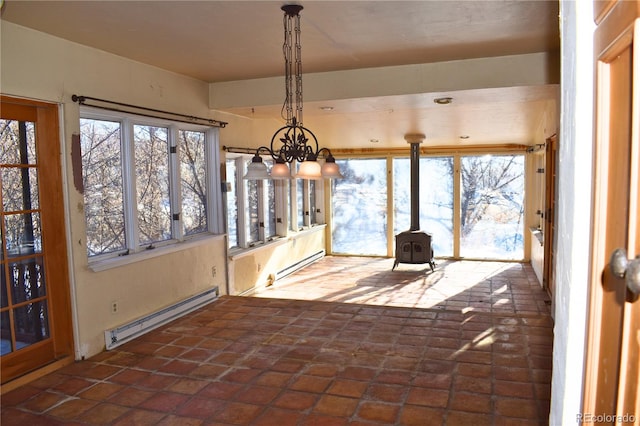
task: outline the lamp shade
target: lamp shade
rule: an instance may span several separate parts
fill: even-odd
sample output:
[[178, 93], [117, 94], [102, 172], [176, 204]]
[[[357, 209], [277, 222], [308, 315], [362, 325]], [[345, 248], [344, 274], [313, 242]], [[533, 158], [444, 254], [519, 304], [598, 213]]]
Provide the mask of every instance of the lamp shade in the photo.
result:
[[248, 180], [267, 179], [270, 177], [267, 168], [267, 166], [263, 163], [261, 158], [257, 155], [253, 157], [252, 161], [247, 168], [247, 172], [243, 178], [243, 179]]
[[296, 173], [296, 178], [317, 180], [322, 178], [321, 169], [321, 165], [316, 161], [310, 160], [306, 160], [301, 163], [297, 175]]
[[282, 160], [278, 159], [271, 169], [271, 178], [275, 180], [283, 180], [292, 178], [290, 170], [286, 163]]
[[334, 163], [336, 162], [327, 160], [322, 166], [321, 170], [321, 174], [323, 178], [344, 178], [340, 171], [338, 164]]

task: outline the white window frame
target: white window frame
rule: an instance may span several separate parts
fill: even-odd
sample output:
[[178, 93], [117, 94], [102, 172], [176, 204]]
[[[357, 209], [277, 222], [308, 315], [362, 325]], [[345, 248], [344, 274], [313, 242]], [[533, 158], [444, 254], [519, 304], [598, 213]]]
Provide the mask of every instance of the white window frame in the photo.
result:
[[[195, 125], [168, 120], [151, 118], [128, 113], [106, 111], [88, 107], [80, 107], [80, 119], [111, 121], [120, 123], [120, 145], [122, 176], [124, 213], [125, 249], [103, 254], [88, 256], [89, 265], [94, 270], [101, 270], [121, 264], [125, 264], [174, 251], [189, 248], [183, 243], [191, 241], [195, 242], [212, 237], [220, 238], [223, 234], [224, 222], [219, 167], [219, 130], [214, 127]], [[168, 129], [168, 144], [171, 151], [167, 152], [169, 163], [169, 195], [172, 215], [171, 228], [172, 238], [147, 246], [139, 245], [139, 239], [134, 147], [133, 138], [133, 128], [136, 125], [162, 127]], [[180, 157], [179, 134], [180, 130], [201, 132], [205, 134], [207, 231], [185, 236], [184, 232], [182, 212], [182, 191], [180, 177]], [[173, 214], [178, 214], [178, 219], [173, 219]]]
[[[226, 161], [234, 161], [237, 173], [235, 182], [227, 182], [234, 187], [236, 194], [238, 217], [238, 225], [237, 246], [228, 247], [229, 251], [236, 252], [255, 248], [305, 230], [318, 225], [324, 224], [324, 180], [318, 180], [315, 185], [316, 207], [316, 223], [311, 223], [310, 206], [310, 185], [309, 180], [303, 180], [303, 197], [304, 223], [302, 227], [297, 227], [298, 215], [302, 214], [299, 210], [297, 204], [297, 183], [295, 179], [289, 180], [273, 180], [274, 186], [276, 225], [276, 236], [265, 236], [265, 227], [260, 227], [260, 237], [258, 241], [248, 241], [247, 232], [248, 230], [244, 214], [246, 197], [243, 177], [247, 171], [247, 163], [254, 156], [246, 154], [227, 153]], [[267, 185], [264, 180], [258, 180], [257, 189], [259, 193], [258, 201], [259, 205], [259, 222], [264, 222], [268, 218]], [[263, 161], [273, 160], [270, 156], [263, 156]], [[295, 162], [291, 167], [295, 170]], [[227, 175], [227, 180], [232, 178]], [[225, 216], [227, 221], [229, 216]]]

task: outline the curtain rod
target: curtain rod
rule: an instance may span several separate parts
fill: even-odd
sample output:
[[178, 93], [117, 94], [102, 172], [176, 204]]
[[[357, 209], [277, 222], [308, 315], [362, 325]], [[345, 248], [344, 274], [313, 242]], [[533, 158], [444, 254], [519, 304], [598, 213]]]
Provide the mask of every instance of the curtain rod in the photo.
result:
[[[77, 95], [73, 94], [72, 97], [72, 101], [82, 105], [112, 111], [126, 113], [132, 113], [148, 117], [168, 120], [168, 119], [181, 122], [193, 124], [204, 124], [216, 127], [224, 128], [229, 123], [207, 118], [203, 118], [185, 114], [171, 112], [139, 106], [87, 96]], [[147, 113], [134, 112], [130, 111], [126, 111], [116, 108], [102, 105], [88, 104], [87, 101], [94, 101], [139, 110], [153, 112], [177, 117], [181, 117], [180, 119], [164, 117]]]

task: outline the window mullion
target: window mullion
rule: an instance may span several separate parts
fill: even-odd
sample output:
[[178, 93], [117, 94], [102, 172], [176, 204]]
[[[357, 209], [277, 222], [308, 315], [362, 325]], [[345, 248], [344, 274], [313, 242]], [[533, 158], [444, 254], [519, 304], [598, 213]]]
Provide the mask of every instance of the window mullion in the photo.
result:
[[275, 192], [276, 224], [276, 234], [280, 236], [286, 236], [288, 229], [287, 211], [286, 194], [286, 188], [289, 182], [288, 180], [275, 180]]
[[315, 204], [316, 212], [316, 224], [322, 224], [326, 223], [326, 219], [325, 212], [327, 210], [326, 206], [324, 192], [325, 194], [325, 184], [330, 184], [330, 180], [323, 179], [323, 180], [317, 182], [315, 186], [315, 192], [316, 206]]
[[[173, 238], [178, 240], [182, 240], [184, 236], [182, 223], [183, 219], [182, 212], [182, 199], [180, 173], [180, 150], [178, 132], [177, 126], [173, 125], [169, 126], [168, 139], [169, 153], [169, 188], [171, 204], [171, 230]], [[175, 219], [176, 215], [178, 219]]]
[[242, 177], [246, 174], [246, 166], [244, 157], [238, 157], [236, 160], [236, 167], [238, 178], [236, 181], [236, 189], [238, 209], [238, 225], [237, 223], [238, 231], [238, 247], [247, 248], [247, 227], [245, 213], [248, 207], [246, 204], [245, 187]]
[[453, 254], [454, 258], [460, 258], [461, 219], [461, 165], [461, 155], [454, 155], [453, 162], [454, 160], [453, 192], [454, 190], [453, 199], [453, 205], [454, 209], [453, 218]]
[[267, 186], [264, 180], [259, 180], [257, 185], [258, 199], [258, 219], [259, 225], [258, 229], [259, 235], [259, 241], [266, 242], [266, 230], [265, 221], [267, 216], [266, 211], [267, 206], [266, 199], [266, 190]]
[[310, 202], [310, 180], [306, 179], [303, 182], [303, 210], [304, 214], [303, 219], [303, 227], [311, 227]]
[[137, 208], [135, 161], [135, 150], [133, 132], [133, 123], [128, 118], [122, 119], [122, 145], [123, 143], [122, 152], [124, 199], [125, 229], [126, 241], [127, 247], [130, 253], [139, 250], [139, 238]]
[[220, 163], [220, 159], [218, 147], [218, 130], [211, 127], [205, 134], [206, 175], [207, 189], [206, 187], [207, 201], [207, 219], [208, 231], [212, 233], [219, 233], [223, 232], [224, 226], [224, 214], [222, 205], [221, 180], [217, 167]]

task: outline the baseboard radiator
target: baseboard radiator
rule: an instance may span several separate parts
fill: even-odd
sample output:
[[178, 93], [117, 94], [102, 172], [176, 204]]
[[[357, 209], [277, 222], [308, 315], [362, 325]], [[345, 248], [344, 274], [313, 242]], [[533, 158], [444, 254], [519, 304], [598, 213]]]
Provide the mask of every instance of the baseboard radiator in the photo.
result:
[[219, 296], [219, 289], [217, 286], [211, 289], [183, 300], [177, 303], [145, 316], [137, 319], [127, 324], [105, 331], [105, 337], [106, 349], [110, 350], [165, 324], [189, 313], [203, 306], [216, 300]]
[[322, 250], [305, 258], [279, 271], [274, 274], [274, 281], [285, 277], [322, 258], [325, 256], [325, 250]]

